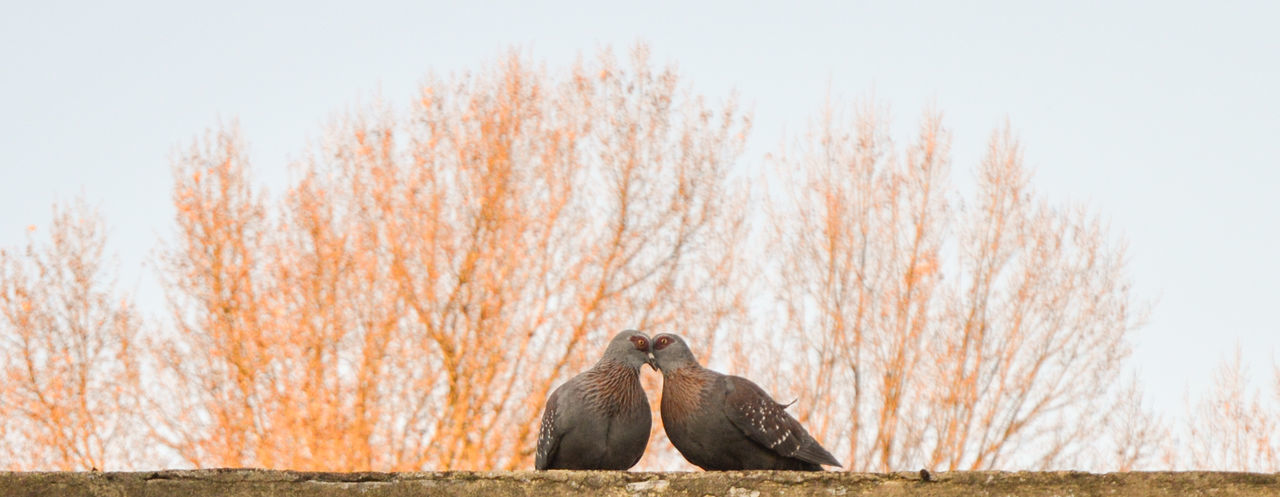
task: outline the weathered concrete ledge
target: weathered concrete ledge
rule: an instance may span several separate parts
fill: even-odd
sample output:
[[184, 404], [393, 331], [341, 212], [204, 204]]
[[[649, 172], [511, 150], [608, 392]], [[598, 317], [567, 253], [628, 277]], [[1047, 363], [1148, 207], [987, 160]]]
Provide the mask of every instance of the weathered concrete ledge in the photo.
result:
[[931, 474], [927, 482], [919, 473], [695, 472], [657, 473], [603, 471], [352, 473], [329, 473], [239, 469], [214, 469], [137, 472], [0, 472], [0, 496], [218, 496], [239, 497], [262, 496], [430, 496], [439, 495], [518, 496], [549, 495], [560, 497], [585, 496], [713, 496], [752, 497], [813, 495], [920, 496], [1280, 496], [1280, 473], [1152, 472], [1096, 474], [1077, 472], [956, 472]]

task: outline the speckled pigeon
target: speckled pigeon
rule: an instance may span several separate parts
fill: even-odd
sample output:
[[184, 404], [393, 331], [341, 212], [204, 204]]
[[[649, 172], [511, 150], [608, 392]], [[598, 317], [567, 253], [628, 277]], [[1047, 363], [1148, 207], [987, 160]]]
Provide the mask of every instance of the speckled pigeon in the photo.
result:
[[618, 334], [611, 340], [602, 357], [593, 367], [577, 375], [555, 389], [547, 400], [543, 413], [537, 445], [535, 468], [539, 470], [554, 469], [602, 469], [625, 470], [635, 465], [641, 457], [649, 439], [652, 417], [646, 395], [639, 380], [640, 367], [646, 363], [653, 367], [650, 356], [650, 342], [645, 334], [631, 329]]
[[661, 414], [665, 430], [671, 442], [688, 461], [706, 470], [798, 470], [821, 471], [822, 465], [841, 466], [839, 462], [826, 450], [792, 417], [785, 410], [786, 406], [776, 402], [756, 384], [742, 377], [721, 374], [700, 366], [684, 341], [676, 335], [662, 334], [654, 337], [652, 349], [656, 364], [664, 377], [661, 404]]

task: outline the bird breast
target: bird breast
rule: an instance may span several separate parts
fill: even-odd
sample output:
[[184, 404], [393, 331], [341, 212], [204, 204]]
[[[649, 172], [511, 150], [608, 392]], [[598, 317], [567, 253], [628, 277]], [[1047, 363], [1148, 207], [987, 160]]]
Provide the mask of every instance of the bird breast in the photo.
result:
[[612, 363], [600, 365], [584, 373], [587, 376], [583, 393], [587, 405], [606, 416], [617, 416], [640, 405], [647, 406], [647, 400], [638, 379], [638, 370], [620, 364]]

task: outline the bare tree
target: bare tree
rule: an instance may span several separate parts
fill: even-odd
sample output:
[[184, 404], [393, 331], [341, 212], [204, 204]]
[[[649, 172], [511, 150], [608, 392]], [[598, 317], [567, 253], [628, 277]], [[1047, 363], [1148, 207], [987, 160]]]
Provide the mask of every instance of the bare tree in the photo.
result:
[[1095, 448], [1109, 448], [1111, 457], [1106, 457], [1105, 452], [1097, 450], [1090, 454], [1084, 454], [1076, 460], [1077, 466], [1097, 471], [1117, 471], [1122, 472], [1146, 470], [1171, 469], [1177, 467], [1178, 449], [1170, 441], [1174, 435], [1171, 427], [1164, 416], [1159, 415], [1143, 403], [1143, 394], [1134, 375], [1117, 394], [1113, 405], [1105, 410], [1112, 418], [1107, 422], [1108, 427], [1095, 440]]
[[117, 290], [105, 251], [106, 238], [103, 220], [81, 199], [68, 208], [55, 205], [47, 242], [39, 243], [31, 236], [24, 251], [0, 250], [0, 409], [0, 459], [11, 469], [56, 469], [60, 470], [119, 469], [140, 461], [141, 449], [132, 445], [145, 443], [137, 427], [142, 421], [139, 410], [139, 333], [143, 322], [128, 296]]
[[798, 373], [789, 388], [813, 399], [798, 411], [820, 436], [844, 454], [852, 469], [1050, 467], [1084, 448], [1083, 440], [1108, 426], [1100, 408], [1112, 399], [1111, 386], [1129, 349], [1125, 339], [1138, 323], [1124, 275], [1123, 247], [1108, 243], [1102, 223], [1080, 210], [1055, 208], [1032, 193], [1017, 142], [1007, 130], [994, 135], [977, 173], [977, 201], [966, 205], [948, 182], [949, 136], [937, 114], [926, 113], [915, 141], [901, 152], [895, 148], [878, 108], [864, 106], [848, 121], [829, 107], [807, 136], [777, 160], [778, 168], [797, 180], [771, 213], [775, 230], [771, 252], [791, 255], [777, 266], [776, 290], [784, 328], [796, 331], [807, 354], [793, 366]]
[[1268, 397], [1250, 383], [1250, 377], [1238, 346], [1231, 358], [1221, 361], [1214, 373], [1214, 382], [1209, 392], [1195, 404], [1187, 419], [1187, 442], [1185, 447], [1191, 468], [1209, 470], [1255, 471], [1271, 472], [1280, 471], [1280, 391], [1273, 397]]
[[258, 448], [274, 433], [264, 413], [273, 399], [268, 370], [280, 337], [267, 323], [265, 267], [268, 222], [262, 200], [249, 184], [249, 167], [238, 132], [234, 126], [225, 131], [212, 132], [174, 160], [174, 201], [178, 231], [176, 239], [163, 249], [165, 283], [172, 313], [173, 332], [159, 338], [153, 347], [167, 390], [153, 410], [163, 419], [154, 425], [154, 435], [189, 464], [221, 466], [249, 465], [261, 462]]

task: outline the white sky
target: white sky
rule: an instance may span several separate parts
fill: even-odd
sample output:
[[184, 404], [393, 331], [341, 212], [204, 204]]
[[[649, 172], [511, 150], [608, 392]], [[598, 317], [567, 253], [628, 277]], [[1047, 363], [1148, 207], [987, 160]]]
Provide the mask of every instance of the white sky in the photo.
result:
[[1113, 234], [1126, 237], [1137, 297], [1156, 302], [1149, 324], [1138, 334], [1133, 362], [1155, 406], [1174, 415], [1182, 411], [1185, 390], [1202, 391], [1215, 364], [1240, 345], [1255, 375], [1268, 377], [1280, 346], [1280, 257], [1280, 30], [1280, 3], [1074, 2], [1051, 8], [1036, 2], [843, 2], [839, 4], [719, 2], [630, 2], [642, 6], [603, 6], [596, 2], [447, 2], [198, 2], [6, 2], [0, 12], [0, 247], [23, 244], [27, 225], [48, 223], [51, 203], [83, 195], [100, 206], [110, 226], [111, 246], [122, 262], [121, 283], [159, 313], [155, 277], [143, 267], [158, 239], [171, 233], [169, 155], [220, 120], [238, 119], [249, 142], [258, 178], [277, 192], [287, 176], [286, 163], [318, 135], [325, 120], [379, 92], [391, 103], [406, 103], [425, 74], [480, 68], [514, 45], [555, 66], [609, 44], [622, 53], [638, 40], [649, 42], [656, 62], [675, 62], [696, 91], [718, 98], [736, 88], [755, 113], [755, 128], [744, 161], [753, 162], [816, 115], [827, 91], [847, 101], [872, 95], [891, 106], [895, 123], [913, 126], [923, 107], [937, 105], [954, 133], [953, 178], [965, 182], [991, 131], [1008, 118], [1023, 141], [1036, 188], [1056, 201], [1084, 202], [1111, 221]]

